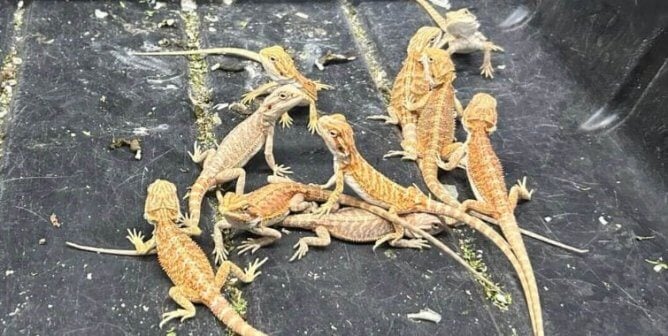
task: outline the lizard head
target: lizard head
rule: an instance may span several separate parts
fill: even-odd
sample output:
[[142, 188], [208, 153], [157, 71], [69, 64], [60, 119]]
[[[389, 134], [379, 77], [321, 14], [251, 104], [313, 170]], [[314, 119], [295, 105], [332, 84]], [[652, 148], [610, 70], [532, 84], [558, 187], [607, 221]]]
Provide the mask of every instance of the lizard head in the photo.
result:
[[148, 192], [145, 204], [144, 217], [150, 224], [155, 224], [160, 220], [169, 219], [175, 221], [181, 216], [176, 186], [172, 183], [168, 181], [159, 179], [149, 185]]
[[[408, 223], [425, 231], [430, 234], [434, 235], [439, 233], [444, 230], [443, 225], [439, 217], [431, 214], [417, 212], [419, 213], [411, 213], [406, 215], [405, 218]], [[408, 230], [407, 232], [412, 236]]]
[[470, 12], [466, 7], [461, 9], [447, 12], [445, 16], [445, 19], [447, 23], [446, 32], [451, 35], [455, 37], [471, 37], [478, 31], [480, 24], [478, 21], [476, 16]]
[[464, 111], [462, 121], [464, 127], [468, 130], [483, 128], [487, 133], [491, 133], [496, 130], [497, 116], [497, 103], [495, 98], [488, 94], [484, 93], [475, 94]]
[[440, 28], [434, 27], [426, 26], [418, 29], [418, 30], [413, 36], [410, 40], [408, 46], [408, 52], [420, 52], [426, 48], [433, 47], [437, 47], [440, 43], [443, 36], [443, 32]]
[[219, 204], [218, 209], [228, 222], [234, 226], [242, 225], [251, 221], [253, 217], [248, 213], [249, 205], [245, 197], [239, 195], [233, 192], [228, 192], [223, 196], [221, 192], [217, 190], [216, 194]]
[[291, 80], [295, 81], [314, 99], [315, 99], [317, 87], [315, 83], [301, 74], [297, 69], [293, 60], [283, 47], [277, 45], [262, 49], [259, 53], [263, 59], [262, 64], [272, 79], [276, 81], [284, 81]]
[[455, 66], [450, 56], [447, 51], [437, 48], [427, 48], [425, 51], [425, 55], [430, 71], [432, 77], [437, 84], [448, 83], [452, 83], [456, 77]]
[[297, 86], [291, 84], [287, 84], [277, 88], [268, 96], [264, 100], [258, 109], [258, 113], [263, 114], [264, 120], [269, 122], [272, 124], [295, 106], [302, 105], [306, 105], [310, 103], [310, 98]]
[[344, 115], [340, 114], [333, 114], [323, 116], [318, 119], [316, 130], [319, 135], [321, 136], [331, 153], [338, 158], [349, 158], [351, 153], [356, 152], [352, 127], [348, 124]]

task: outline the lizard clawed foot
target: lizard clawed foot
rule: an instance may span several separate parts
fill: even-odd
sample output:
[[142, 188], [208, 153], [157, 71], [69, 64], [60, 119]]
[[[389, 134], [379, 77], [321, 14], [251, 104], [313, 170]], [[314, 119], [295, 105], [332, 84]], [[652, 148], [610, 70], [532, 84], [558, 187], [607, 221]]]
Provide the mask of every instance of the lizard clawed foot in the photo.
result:
[[311, 134], [315, 134], [317, 126], [317, 118], [310, 118], [307, 126], [308, 130]]
[[172, 319], [181, 317], [181, 322], [189, 318], [191, 318], [195, 316], [195, 312], [190, 312], [186, 310], [182, 309], [179, 309], [165, 313], [162, 315], [163, 319], [160, 323], [158, 328], [162, 328], [163, 325]]
[[263, 264], [269, 259], [265, 257], [265, 258], [261, 260], [257, 259], [253, 262], [246, 268], [244, 269], [244, 273], [245, 279], [241, 280], [247, 283], [251, 282], [263, 272], [258, 271], [259, 267], [263, 265]]
[[403, 248], [409, 248], [421, 250], [424, 248], [425, 249], [431, 248], [431, 247], [428, 241], [421, 238], [417, 238], [415, 239], [404, 239], [400, 240], [395, 243], [390, 243], [390, 245]]
[[491, 79], [492, 79], [495, 77], [493, 76], [494, 70], [492, 66], [491, 63], [487, 62], [486, 62], [480, 67], [481, 71], [480, 74], [485, 77]]
[[319, 218], [320, 217], [322, 217], [326, 215], [329, 215], [332, 210], [334, 206], [334, 204], [326, 203], [322, 205], [317, 209], [313, 211], [313, 215]]
[[520, 189], [519, 190], [519, 195], [522, 199], [527, 200], [531, 200], [533, 194], [535, 190], [533, 189], [529, 190], [526, 185], [526, 176], [521, 180], [517, 180], [517, 185]]
[[224, 246], [216, 246], [213, 251], [214, 257], [214, 261], [215, 265], [219, 265], [221, 264], [228, 259], [228, 252], [225, 248]]
[[129, 228], [128, 231], [128, 236], [125, 237], [134, 245], [136, 251], [141, 254], [146, 254], [149, 252], [150, 248], [144, 241], [144, 236], [142, 232], [135, 229], [130, 230]]
[[389, 116], [383, 115], [371, 115], [373, 116], [368, 116], [367, 119], [372, 120], [379, 120], [384, 121], [385, 124], [389, 124], [396, 125], [399, 123], [398, 120], [395, 119]]
[[187, 234], [197, 236], [201, 235], [201, 230], [198, 226], [198, 220], [197, 220], [193, 218], [188, 214], [184, 215], [182, 215], [182, 217], [180, 221], [181, 224], [182, 222], [182, 227], [186, 228]]
[[254, 101], [257, 96], [252, 91], [242, 95], [242, 100], [241, 98], [240, 103], [244, 105], [248, 105]]
[[290, 128], [293, 124], [293, 119], [287, 112], [283, 114], [280, 119], [280, 123], [283, 128]]
[[289, 260], [291, 262], [295, 260], [300, 260], [305, 256], [309, 249], [308, 244], [307, 244], [302, 240], [304, 239], [301, 239], [292, 247], [297, 250], [295, 252]]
[[194, 145], [193, 153], [189, 152], [188, 153], [188, 154], [191, 158], [193, 162], [199, 162], [202, 154], [202, 152], [199, 147], [197, 141], [196, 142], [195, 140]]
[[285, 177], [286, 174], [292, 174], [291, 168], [287, 166], [285, 166], [281, 164], [282, 165], [276, 165], [273, 170], [273, 174], [280, 177]]
[[373, 247], [373, 251], [374, 250], [383, 244], [388, 241], [395, 240], [397, 239], [397, 235], [394, 233], [389, 233], [391, 234], [387, 234], [377, 240], [376, 241]]
[[389, 158], [398, 156], [402, 156], [401, 160], [409, 161], [407, 160], [413, 161], [417, 160], [417, 153], [411, 152], [413, 151], [392, 150], [383, 156], [383, 158]]
[[244, 243], [240, 244], [237, 248], [238, 250], [237, 255], [241, 255], [246, 253], [249, 252], [253, 255], [258, 249], [262, 247], [262, 246], [259, 242], [258, 244], [257, 239], [248, 238], [250, 239], [245, 240]]

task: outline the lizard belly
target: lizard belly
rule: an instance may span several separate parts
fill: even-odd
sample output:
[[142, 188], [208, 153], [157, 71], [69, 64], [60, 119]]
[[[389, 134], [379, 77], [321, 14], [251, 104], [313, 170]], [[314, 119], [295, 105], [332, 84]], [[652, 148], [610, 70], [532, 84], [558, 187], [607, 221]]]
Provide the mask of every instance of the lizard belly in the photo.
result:
[[354, 190], [356, 194], [365, 201], [376, 206], [383, 207], [381, 208], [389, 209], [390, 205], [378, 200], [374, 197], [365, 191], [365, 190], [357, 181], [354, 177], [347, 175], [344, 178], [345, 182]]

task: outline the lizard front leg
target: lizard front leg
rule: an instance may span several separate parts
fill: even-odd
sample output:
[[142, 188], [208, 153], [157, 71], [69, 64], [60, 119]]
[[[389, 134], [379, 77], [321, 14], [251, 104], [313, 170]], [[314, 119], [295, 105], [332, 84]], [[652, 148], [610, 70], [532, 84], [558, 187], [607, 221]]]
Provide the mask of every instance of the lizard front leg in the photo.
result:
[[267, 134], [266, 135], [264, 153], [266, 162], [272, 170], [274, 175], [282, 177], [286, 174], [291, 174], [292, 172], [289, 167], [286, 167], [282, 165], [277, 165], [273, 153], [274, 129], [273, 125], [266, 129]]
[[279, 86], [279, 83], [273, 81], [268, 83], [263, 84], [257, 88], [243, 95], [240, 102], [245, 105], [250, 104], [253, 100], [262, 95], [268, 94], [269, 93]]
[[223, 219], [215, 223], [213, 230], [214, 250], [213, 249], [214, 256], [214, 260], [215, 264], [220, 264], [226, 260], [227, 260], [228, 253], [224, 246], [224, 236], [222, 230], [233, 228], [224, 217]]
[[461, 145], [457, 148], [449, 155], [447, 163], [439, 160], [438, 164], [439, 168], [444, 170], [449, 171], [453, 170], [458, 167], [466, 155], [466, 144]]
[[288, 260], [290, 261], [299, 260], [303, 258], [309, 250], [309, 246], [313, 246], [324, 247], [330, 245], [331, 239], [329, 232], [327, 228], [323, 226], [317, 226], [313, 231], [316, 233], [317, 237], [308, 237], [300, 238], [299, 241], [292, 247], [296, 250], [292, 257]]
[[181, 322], [187, 319], [195, 316], [196, 312], [195, 306], [193, 305], [192, 301], [198, 301], [199, 297], [197, 293], [185, 287], [179, 286], [170, 287], [169, 295], [177, 304], [183, 308], [168, 312], [162, 315], [163, 318], [159, 324], [159, 328], [172, 319], [181, 317]]
[[408, 160], [413, 161], [417, 160], [417, 138], [416, 123], [407, 123], [402, 126], [402, 132], [403, 138], [400, 144], [401, 144], [402, 150], [396, 151], [390, 151], [383, 157], [386, 158], [398, 156], [402, 156], [402, 160]]
[[493, 78], [494, 69], [491, 63], [491, 57], [492, 51], [503, 51], [503, 48], [489, 41], [485, 41], [482, 48], [483, 50], [483, 63], [480, 68], [481, 70], [481, 75], [488, 78]]
[[199, 164], [206, 165], [209, 159], [215, 154], [215, 150], [213, 149], [209, 149], [203, 152], [200, 149], [197, 142], [195, 140], [193, 153], [188, 152], [189, 156], [191, 157], [192, 161]]
[[235, 193], [239, 195], [244, 195], [245, 181], [246, 174], [244, 168], [232, 168], [230, 169], [225, 169], [216, 175], [215, 178], [217, 185], [222, 184], [231, 181], [236, 180], [236, 186]]
[[127, 229], [128, 234], [129, 235], [125, 237], [134, 245], [136, 251], [140, 254], [149, 254], [156, 249], [156, 244], [155, 237], [151, 237], [148, 241], [144, 241], [144, 236], [141, 231], [136, 231], [138, 230], [132, 229], [133, 230]]
[[326, 189], [331, 182], [333, 178], [335, 182], [335, 189], [331, 193], [327, 201], [321, 206], [313, 213], [316, 216], [320, 217], [324, 215], [329, 214], [334, 206], [338, 201], [339, 196], [342, 194], [344, 187], [345, 182], [344, 179], [344, 172], [339, 167], [335, 173], [327, 184]]
[[315, 133], [318, 119], [319, 116], [318, 113], [315, 100], [308, 98], [309, 104], [308, 102], [309, 110], [309, 116], [308, 129], [312, 135]]
[[281, 233], [273, 228], [265, 227], [257, 227], [249, 230], [250, 232], [263, 237], [257, 238], [250, 238], [246, 240], [242, 244], [238, 246], [238, 255], [240, 255], [250, 251], [251, 254], [255, 253], [259, 248], [266, 246], [271, 244], [282, 237]]

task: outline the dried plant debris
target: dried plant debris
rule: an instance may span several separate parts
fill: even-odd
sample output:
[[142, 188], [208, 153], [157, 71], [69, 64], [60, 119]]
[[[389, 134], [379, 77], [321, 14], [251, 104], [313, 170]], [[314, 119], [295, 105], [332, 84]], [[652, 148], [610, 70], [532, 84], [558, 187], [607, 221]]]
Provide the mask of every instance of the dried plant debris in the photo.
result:
[[326, 65], [331, 64], [338, 63], [342, 63], [352, 61], [356, 59], [356, 56], [349, 54], [342, 54], [334, 53], [330, 50], [328, 50], [325, 55], [322, 56], [315, 61], [315, 65], [318, 69], [322, 71]]
[[54, 213], [52, 213], [49, 218], [52, 225], [53, 226], [57, 228], [60, 228], [61, 226], [61, 224], [56, 214]]
[[420, 320], [429, 321], [434, 323], [438, 323], [440, 322], [442, 318], [440, 314], [428, 308], [421, 310], [417, 313], [406, 314], [408, 318], [414, 320]]
[[[475, 246], [473, 245], [474, 239], [470, 238], [465, 239], [460, 239], [459, 243], [463, 259], [474, 269], [480, 273], [484, 277], [491, 280], [490, 276], [487, 272], [487, 267], [482, 258], [482, 251], [475, 251]], [[510, 294], [498, 291], [494, 288], [479, 280], [475, 280], [482, 285], [486, 299], [490, 300], [493, 304], [503, 311], [507, 310], [509, 305], [512, 304], [512, 298]], [[502, 287], [497, 284], [498, 288]]]
[[131, 152], [135, 153], [135, 159], [140, 161], [141, 157], [141, 146], [139, 138], [135, 138], [129, 139], [121, 138], [119, 139], [113, 139], [109, 147], [111, 149], [116, 149], [121, 147], [128, 146]]
[[158, 23], [158, 27], [161, 28], [172, 28], [176, 27], [176, 21], [177, 20], [169, 18], [171, 19], [165, 19]]
[[667, 269], [668, 269], [668, 264], [664, 261], [662, 257], [658, 258], [660, 259], [655, 260], [645, 259], [646, 262], [650, 264], [654, 265], [653, 270], [658, 273], [660, 273]]

